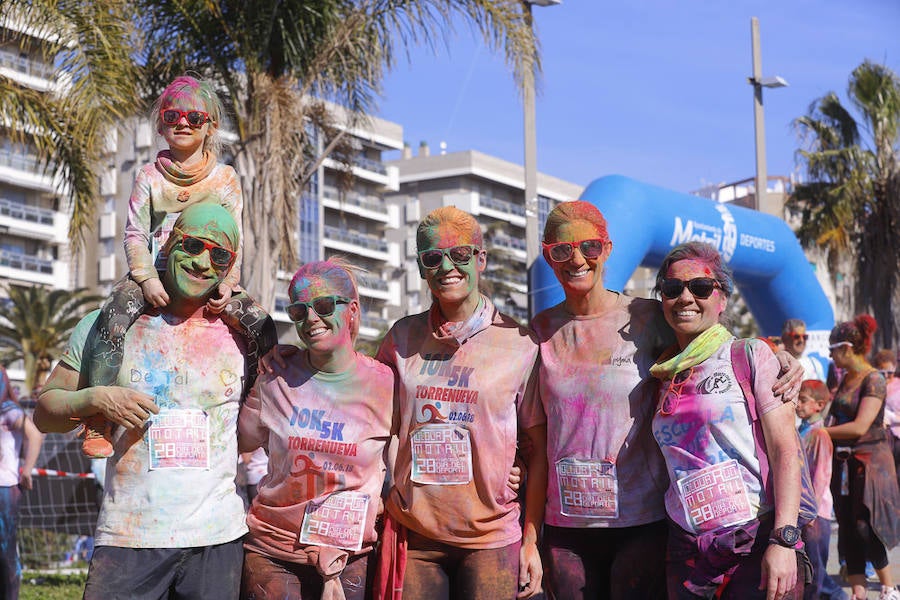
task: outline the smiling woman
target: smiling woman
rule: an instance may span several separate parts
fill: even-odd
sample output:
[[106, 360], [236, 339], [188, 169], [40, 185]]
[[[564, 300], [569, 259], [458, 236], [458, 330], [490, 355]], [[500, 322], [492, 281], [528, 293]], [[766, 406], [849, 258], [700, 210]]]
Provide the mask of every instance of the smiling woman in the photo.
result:
[[288, 312], [305, 350], [286, 355], [257, 381], [238, 418], [242, 452], [264, 447], [269, 452], [268, 475], [259, 482], [249, 513], [243, 581], [244, 597], [291, 598], [331, 597], [339, 588], [348, 600], [363, 600], [368, 560], [376, 541], [375, 525], [386, 466], [384, 455], [391, 430], [393, 375], [388, 367], [353, 350], [359, 327], [359, 300], [353, 268], [340, 258], [303, 264], [290, 282]]

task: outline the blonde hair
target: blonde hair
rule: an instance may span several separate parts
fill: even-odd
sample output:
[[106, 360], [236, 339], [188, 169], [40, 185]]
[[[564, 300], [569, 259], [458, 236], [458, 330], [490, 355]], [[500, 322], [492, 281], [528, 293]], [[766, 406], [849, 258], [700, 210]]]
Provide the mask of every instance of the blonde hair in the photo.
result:
[[183, 101], [188, 98], [198, 101], [205, 109], [211, 121], [211, 126], [208, 134], [204, 141], [203, 150], [219, 155], [222, 145], [222, 139], [220, 128], [224, 115], [224, 105], [215, 90], [211, 82], [186, 75], [182, 75], [171, 82], [163, 91], [153, 104], [151, 118], [156, 125], [157, 131], [161, 132], [165, 125], [160, 118], [160, 111], [178, 101]]

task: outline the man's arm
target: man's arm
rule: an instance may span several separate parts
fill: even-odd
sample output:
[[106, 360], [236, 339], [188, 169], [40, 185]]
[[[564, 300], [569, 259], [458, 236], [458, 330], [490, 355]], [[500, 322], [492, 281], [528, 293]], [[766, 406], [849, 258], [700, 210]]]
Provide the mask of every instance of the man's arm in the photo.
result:
[[66, 432], [78, 425], [75, 419], [100, 413], [113, 423], [128, 428], [141, 428], [150, 416], [160, 411], [151, 396], [128, 388], [112, 386], [83, 387], [86, 383], [85, 378], [69, 365], [61, 361], [54, 369], [43, 388], [38, 400], [34, 416], [35, 425], [43, 432]]
[[23, 418], [23, 435], [25, 443], [25, 450], [21, 474], [20, 475], [20, 484], [22, 488], [28, 490], [32, 489], [32, 477], [31, 473], [36, 464], [40, 451], [43, 440], [43, 436], [29, 417], [26, 414]]

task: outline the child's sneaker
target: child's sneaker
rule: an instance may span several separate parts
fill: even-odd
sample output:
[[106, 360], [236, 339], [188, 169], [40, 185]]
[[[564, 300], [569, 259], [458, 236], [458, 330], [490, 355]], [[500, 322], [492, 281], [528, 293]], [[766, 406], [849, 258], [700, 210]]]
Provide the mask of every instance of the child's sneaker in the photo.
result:
[[890, 586], [882, 586], [881, 591], [879, 596], [879, 600], [900, 600], [900, 591], [897, 590], [896, 587]]
[[110, 424], [102, 414], [98, 414], [81, 418], [82, 429], [77, 436], [83, 436], [82, 447], [82, 451], [84, 455], [90, 458], [107, 458], [113, 455], [113, 447], [109, 439], [111, 431]]

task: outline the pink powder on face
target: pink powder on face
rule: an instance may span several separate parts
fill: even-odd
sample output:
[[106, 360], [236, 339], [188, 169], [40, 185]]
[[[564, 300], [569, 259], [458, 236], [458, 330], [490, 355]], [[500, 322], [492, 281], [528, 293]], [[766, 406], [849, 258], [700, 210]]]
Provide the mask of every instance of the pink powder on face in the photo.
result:
[[675, 265], [679, 265], [679, 270], [683, 271], [688, 271], [692, 273], [699, 273], [695, 275], [690, 278], [701, 276], [698, 274], [702, 274], [707, 277], [713, 277], [712, 271], [706, 262], [698, 259], [683, 259], [675, 262], [669, 265], [666, 275], [667, 279], [673, 277], [673, 268]]
[[318, 261], [302, 265], [295, 274], [289, 286], [289, 295], [292, 301], [308, 302], [317, 297], [329, 295], [337, 295], [352, 299], [357, 299], [356, 290], [349, 274], [344, 267], [332, 261]]
[[588, 202], [578, 201], [564, 202], [558, 205], [548, 215], [544, 230], [544, 241], [548, 243], [560, 241], [558, 237], [559, 229], [563, 226], [578, 221], [588, 223], [595, 228], [598, 239], [609, 240], [608, 228], [605, 218], [596, 206]]
[[202, 109], [208, 112], [208, 108], [200, 97], [199, 90], [199, 83], [195, 80], [185, 77], [179, 77], [166, 88], [161, 96], [160, 106], [163, 108], [175, 107], [173, 108], [189, 108]]

